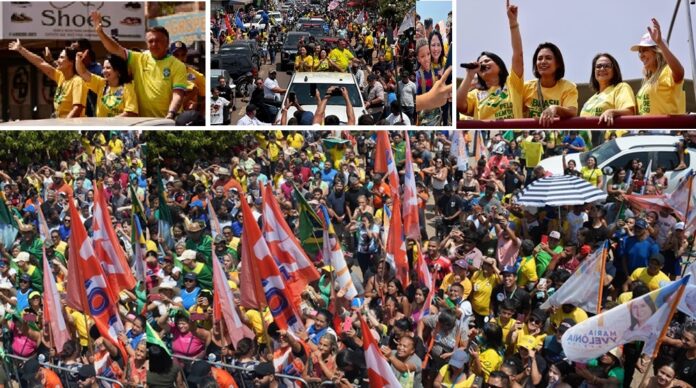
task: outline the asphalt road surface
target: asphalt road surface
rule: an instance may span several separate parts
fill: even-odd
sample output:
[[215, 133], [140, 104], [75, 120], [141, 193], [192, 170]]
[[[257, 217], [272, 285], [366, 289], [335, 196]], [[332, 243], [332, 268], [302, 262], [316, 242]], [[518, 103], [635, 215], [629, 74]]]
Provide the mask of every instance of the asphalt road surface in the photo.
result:
[[[231, 125], [236, 125], [237, 121], [246, 114], [246, 107], [249, 101], [249, 97], [242, 98], [238, 97], [236, 100], [236, 111], [233, 112]], [[267, 77], [270, 70], [276, 69], [276, 65], [280, 60], [280, 53], [276, 53], [276, 64], [271, 65], [270, 63], [262, 64], [260, 71], [258, 76], [265, 80]], [[291, 79], [291, 75], [289, 75], [284, 71], [277, 70], [277, 80], [282, 88], [287, 88]]]

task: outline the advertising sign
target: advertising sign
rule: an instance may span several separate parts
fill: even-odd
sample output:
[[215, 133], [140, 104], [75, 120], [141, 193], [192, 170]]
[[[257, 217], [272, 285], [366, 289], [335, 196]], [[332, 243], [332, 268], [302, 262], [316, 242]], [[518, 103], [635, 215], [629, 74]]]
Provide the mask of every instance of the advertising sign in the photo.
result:
[[144, 2], [4, 2], [0, 3], [1, 29], [1, 39], [35, 39], [68, 40], [84, 38], [91, 40], [98, 40], [97, 36], [89, 16], [92, 11], [97, 10], [102, 14], [102, 23], [106, 33], [117, 37], [121, 41], [140, 41], [144, 40], [146, 20], [145, 19]]

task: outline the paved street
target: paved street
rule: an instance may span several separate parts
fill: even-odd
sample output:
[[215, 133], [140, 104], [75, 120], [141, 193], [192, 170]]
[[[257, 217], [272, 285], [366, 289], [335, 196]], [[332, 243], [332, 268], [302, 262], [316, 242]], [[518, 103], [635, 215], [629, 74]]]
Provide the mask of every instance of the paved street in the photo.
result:
[[[246, 111], [246, 107], [248, 103], [248, 97], [246, 98], [236, 98], [236, 110], [233, 114], [231, 125], [235, 125], [240, 118], [244, 116]], [[273, 65], [267, 64], [262, 65], [258, 76], [265, 80], [267, 78], [268, 72], [272, 69], [276, 69], [276, 65], [278, 63], [280, 62], [280, 53], [276, 53], [276, 62], [277, 63]], [[284, 71], [277, 70], [277, 79], [281, 87], [286, 88], [290, 82], [291, 76]]]

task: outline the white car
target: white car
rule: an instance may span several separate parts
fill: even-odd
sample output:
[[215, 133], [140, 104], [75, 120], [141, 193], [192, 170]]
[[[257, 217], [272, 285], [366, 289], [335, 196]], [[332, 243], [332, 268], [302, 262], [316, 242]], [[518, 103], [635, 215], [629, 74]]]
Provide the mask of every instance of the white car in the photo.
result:
[[[668, 181], [667, 193], [673, 192], [680, 180], [688, 174], [689, 169], [696, 169], [696, 158], [691, 159], [691, 155], [696, 155], [696, 149], [691, 149], [685, 155], [685, 162], [689, 168], [682, 170], [673, 170], [679, 163], [676, 144], [683, 139], [679, 136], [659, 135], [646, 135], [644, 136], [629, 136], [617, 138], [603, 143], [588, 152], [567, 154], [566, 161], [574, 160], [578, 171], [585, 165], [588, 157], [593, 155], [597, 160], [598, 166], [603, 172], [606, 183], [618, 167], [629, 168], [634, 158], [640, 160], [645, 170], [652, 160], [651, 171], [655, 172], [656, 168], [660, 166], [665, 168]], [[554, 156], [543, 160], [538, 164], [554, 175], [563, 175], [562, 156]]]
[[[315, 97], [311, 93], [315, 85], [318, 90], [323, 98], [327, 89], [331, 86], [345, 87], [352, 104], [356, 122], [361, 115], [365, 114], [364, 106], [364, 102], [355, 78], [352, 73], [328, 72], [296, 72], [291, 79], [283, 100], [283, 107], [289, 95], [294, 95], [297, 100], [304, 110], [314, 113], [317, 108]], [[346, 113], [345, 102], [343, 96], [331, 96], [328, 102], [325, 113], [325, 117], [332, 115], [337, 116], [342, 124], [346, 123], [348, 118]], [[288, 118], [291, 118], [296, 109], [292, 106], [288, 111]], [[279, 111], [276, 121], [280, 119], [281, 114]]]
[[[244, 25], [246, 29], [250, 29], [252, 25], [255, 26], [257, 30], [264, 30], [266, 27], [266, 23], [263, 23], [261, 14], [257, 13], [252, 20], [251, 23], [245, 23]], [[282, 25], [283, 19], [281, 14], [277, 11], [268, 12], [269, 22], [272, 18], [275, 25], [278, 26]], [[273, 28], [273, 23], [272, 26]]]

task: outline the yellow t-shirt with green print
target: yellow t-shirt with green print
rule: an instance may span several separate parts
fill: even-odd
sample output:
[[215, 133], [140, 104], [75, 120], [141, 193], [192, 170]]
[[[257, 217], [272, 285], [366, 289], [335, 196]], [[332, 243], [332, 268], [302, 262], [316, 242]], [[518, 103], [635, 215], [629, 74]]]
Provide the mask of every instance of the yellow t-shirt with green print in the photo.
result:
[[550, 88], [541, 87], [544, 103], [542, 108], [539, 98], [537, 84], [539, 82], [538, 78], [524, 83], [523, 97], [524, 117], [529, 118], [535, 118], [540, 116], [543, 110], [552, 105], [557, 105], [566, 108], [574, 107], [578, 109], [578, 93], [576, 85], [572, 82], [568, 81], [564, 79], [558, 80], [554, 86]]
[[580, 117], [599, 117], [606, 111], [612, 109], [616, 109], [620, 110], [630, 108], [635, 108], [636, 105], [633, 91], [628, 83], [622, 82], [621, 83], [607, 87], [604, 91], [596, 93], [586, 101], [580, 113]]
[[127, 83], [114, 88], [107, 86], [107, 81], [103, 78], [97, 75], [92, 74], [90, 80], [87, 84], [88, 88], [97, 94], [97, 102], [96, 117], [114, 117], [126, 112], [130, 112], [138, 114], [138, 105], [137, 98], [133, 83]]
[[[63, 73], [58, 70], [54, 70], [52, 79], [58, 84], [54, 95], [54, 108], [57, 118], [66, 118], [75, 105], [79, 105], [86, 106], [87, 94], [87, 88], [82, 78], [77, 74], [69, 79], [65, 79]], [[83, 109], [79, 117], [84, 116], [85, 110]]]
[[523, 118], [522, 107], [522, 101], [523, 81], [521, 77], [512, 72], [508, 77], [504, 88], [492, 87], [485, 91], [477, 90], [470, 91], [467, 95], [468, 110], [465, 114], [473, 117], [478, 120], [490, 120], [519, 118]]

